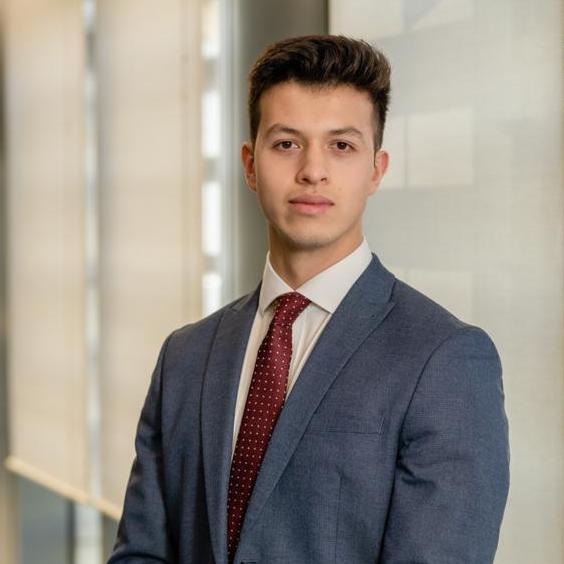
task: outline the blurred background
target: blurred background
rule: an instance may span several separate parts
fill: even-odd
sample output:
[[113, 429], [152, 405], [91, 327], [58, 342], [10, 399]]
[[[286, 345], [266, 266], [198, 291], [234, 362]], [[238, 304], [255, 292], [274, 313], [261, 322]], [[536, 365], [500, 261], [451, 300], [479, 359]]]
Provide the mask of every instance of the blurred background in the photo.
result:
[[266, 254], [265, 227], [253, 194], [245, 188], [239, 163], [239, 146], [246, 137], [246, 78], [252, 61], [265, 46], [283, 37], [326, 32], [363, 38], [382, 49], [393, 63], [392, 104], [383, 146], [391, 153], [391, 168], [380, 190], [370, 201], [364, 221], [369, 244], [391, 270], [465, 319], [488, 330], [502, 356], [512, 452], [512, 484], [496, 563], [560, 564], [564, 561], [563, 530], [564, 373], [563, 286], [564, 231], [562, 65], [563, 11], [562, 0], [7, 0], [0, 0], [0, 515], [0, 563], [5, 564], [101, 564], [112, 547], [132, 459], [135, 429], [160, 344], [172, 329], [201, 317], [257, 286]]

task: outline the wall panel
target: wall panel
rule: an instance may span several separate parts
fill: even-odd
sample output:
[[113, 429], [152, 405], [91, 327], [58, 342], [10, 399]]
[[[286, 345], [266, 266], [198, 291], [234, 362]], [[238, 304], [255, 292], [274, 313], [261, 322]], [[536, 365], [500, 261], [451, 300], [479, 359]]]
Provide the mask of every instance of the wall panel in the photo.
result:
[[189, 0], [160, 2], [128, 0], [117, 3], [109, 0], [99, 0], [97, 7], [96, 33], [99, 128], [99, 234], [100, 308], [99, 375], [101, 387], [101, 497], [113, 514], [120, 509], [133, 456], [135, 429], [160, 345], [170, 331], [200, 316], [202, 279], [201, 225], [200, 56], [200, 19], [199, 2]]

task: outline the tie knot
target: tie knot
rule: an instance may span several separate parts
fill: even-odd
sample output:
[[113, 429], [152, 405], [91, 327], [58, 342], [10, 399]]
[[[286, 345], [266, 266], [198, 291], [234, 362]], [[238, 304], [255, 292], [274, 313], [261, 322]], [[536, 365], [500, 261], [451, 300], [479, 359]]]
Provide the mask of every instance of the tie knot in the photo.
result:
[[274, 318], [277, 324], [292, 325], [301, 312], [307, 307], [310, 302], [309, 299], [297, 292], [289, 292], [278, 297]]

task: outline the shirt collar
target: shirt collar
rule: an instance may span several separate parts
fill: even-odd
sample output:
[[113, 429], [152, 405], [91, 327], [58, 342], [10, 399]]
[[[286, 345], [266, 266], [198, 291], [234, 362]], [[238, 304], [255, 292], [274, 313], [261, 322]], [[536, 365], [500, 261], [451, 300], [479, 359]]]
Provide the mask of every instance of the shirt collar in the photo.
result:
[[[353, 252], [307, 281], [301, 286], [295, 290], [306, 297], [318, 306], [330, 313], [334, 312], [351, 287], [372, 260], [372, 255], [369, 245], [364, 237], [362, 243]], [[270, 262], [270, 253], [268, 253], [266, 259], [259, 299], [259, 311], [263, 315], [265, 311], [276, 298], [285, 293], [294, 291], [275, 271]]]

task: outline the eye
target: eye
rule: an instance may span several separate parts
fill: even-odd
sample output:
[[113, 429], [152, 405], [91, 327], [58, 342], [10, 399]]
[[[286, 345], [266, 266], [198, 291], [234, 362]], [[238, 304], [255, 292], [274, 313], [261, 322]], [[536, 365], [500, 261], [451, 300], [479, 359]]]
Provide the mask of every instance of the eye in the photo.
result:
[[295, 144], [293, 141], [287, 140], [283, 140], [278, 142], [273, 146], [276, 148], [284, 150], [288, 150], [292, 149]]
[[337, 141], [335, 142], [335, 146], [339, 151], [340, 152], [349, 152], [353, 150], [353, 148], [348, 142], [342, 141]]

